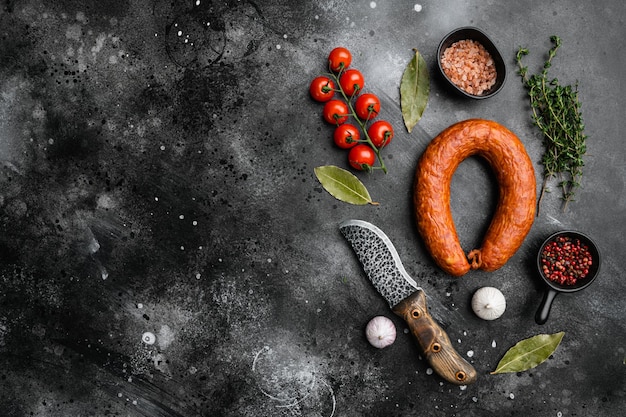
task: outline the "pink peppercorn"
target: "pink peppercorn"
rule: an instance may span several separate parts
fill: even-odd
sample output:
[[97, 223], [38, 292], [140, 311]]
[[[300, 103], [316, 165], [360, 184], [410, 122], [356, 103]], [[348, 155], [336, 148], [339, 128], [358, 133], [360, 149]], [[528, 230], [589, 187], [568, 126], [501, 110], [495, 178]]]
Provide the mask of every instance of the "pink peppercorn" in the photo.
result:
[[586, 277], [593, 262], [589, 247], [578, 239], [573, 239], [567, 236], [559, 236], [553, 241], [545, 245], [541, 255], [542, 270], [545, 276], [552, 281], [561, 285], [574, 285], [580, 280]]

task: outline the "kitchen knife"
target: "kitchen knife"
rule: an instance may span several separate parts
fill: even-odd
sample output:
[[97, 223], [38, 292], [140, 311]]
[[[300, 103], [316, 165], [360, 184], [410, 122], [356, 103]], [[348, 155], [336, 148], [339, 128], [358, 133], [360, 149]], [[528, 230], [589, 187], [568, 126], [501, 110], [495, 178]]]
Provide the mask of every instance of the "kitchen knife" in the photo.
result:
[[425, 293], [407, 273], [394, 246], [388, 237], [376, 226], [365, 221], [352, 219], [340, 223], [340, 231], [351, 245], [363, 267], [364, 271], [374, 286], [389, 304], [393, 312], [405, 320], [421, 348], [427, 360], [436, 373], [448, 382], [458, 385], [465, 385], [473, 383], [477, 377], [475, 369], [457, 353], [453, 347], [447, 334], [434, 320], [428, 310]]

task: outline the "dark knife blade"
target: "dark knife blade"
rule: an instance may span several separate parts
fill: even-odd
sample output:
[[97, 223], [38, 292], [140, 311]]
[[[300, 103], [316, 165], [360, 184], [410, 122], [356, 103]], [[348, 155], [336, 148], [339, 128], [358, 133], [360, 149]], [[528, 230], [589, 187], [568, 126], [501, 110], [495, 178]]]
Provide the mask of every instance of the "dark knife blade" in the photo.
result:
[[453, 347], [447, 334], [434, 320], [428, 310], [425, 293], [407, 273], [391, 240], [377, 226], [362, 220], [348, 220], [341, 223], [340, 231], [352, 247], [363, 267], [364, 271], [375, 288], [385, 299], [394, 313], [405, 320], [431, 367], [445, 380], [457, 385], [466, 385], [474, 382], [477, 377], [475, 369], [457, 353]]

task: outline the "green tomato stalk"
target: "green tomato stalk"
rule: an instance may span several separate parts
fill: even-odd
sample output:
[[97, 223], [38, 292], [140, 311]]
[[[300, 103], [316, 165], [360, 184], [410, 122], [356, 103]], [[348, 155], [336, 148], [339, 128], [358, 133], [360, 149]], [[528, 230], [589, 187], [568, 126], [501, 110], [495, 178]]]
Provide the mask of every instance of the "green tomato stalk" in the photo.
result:
[[365, 139], [363, 142], [367, 143], [375, 152], [379, 165], [378, 167], [370, 167], [370, 169], [381, 169], [386, 175], [387, 169], [381, 155], [381, 151], [383, 146], [379, 147], [375, 146], [367, 131], [367, 120], [361, 120], [356, 113], [356, 112], [352, 103], [354, 98], [360, 93], [360, 88], [357, 86], [354, 93], [350, 97], [346, 94], [339, 81], [339, 79], [345, 68], [342, 67], [337, 74], [331, 72], [326, 75], [332, 77], [338, 88], [336, 91], [339, 91], [349, 107], [350, 112], [348, 116], [352, 117], [357, 123], [364, 134]]

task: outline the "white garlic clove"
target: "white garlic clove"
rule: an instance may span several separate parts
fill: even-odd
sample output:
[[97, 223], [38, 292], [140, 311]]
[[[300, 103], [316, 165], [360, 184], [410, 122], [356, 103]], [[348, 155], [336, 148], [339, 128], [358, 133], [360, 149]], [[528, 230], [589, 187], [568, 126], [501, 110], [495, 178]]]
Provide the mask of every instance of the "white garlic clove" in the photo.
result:
[[382, 316], [376, 316], [368, 323], [365, 330], [367, 339], [372, 346], [381, 349], [390, 345], [396, 340], [396, 328], [394, 323], [389, 318]]
[[506, 308], [506, 301], [504, 296], [501, 291], [493, 287], [482, 287], [474, 293], [471, 304], [474, 312], [479, 318], [486, 320], [494, 320], [502, 316]]

